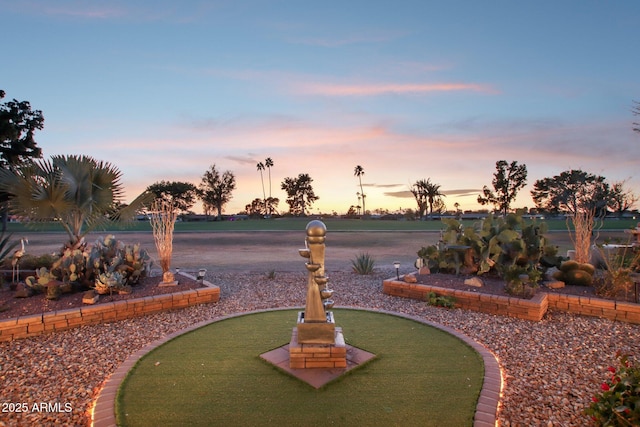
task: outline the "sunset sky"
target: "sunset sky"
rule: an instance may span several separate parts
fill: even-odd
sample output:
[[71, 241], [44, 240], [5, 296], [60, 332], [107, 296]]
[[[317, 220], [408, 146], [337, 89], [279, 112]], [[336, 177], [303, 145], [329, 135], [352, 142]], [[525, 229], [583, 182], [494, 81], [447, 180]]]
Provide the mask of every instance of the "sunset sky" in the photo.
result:
[[309, 173], [317, 196], [313, 211], [344, 213], [357, 202], [358, 181], [353, 172], [356, 165], [363, 166], [367, 209], [415, 209], [416, 203], [407, 191], [414, 181], [428, 178], [441, 185], [448, 208], [481, 209], [476, 200], [484, 184], [490, 186], [497, 159], [514, 160], [527, 165], [529, 181], [515, 205], [533, 207], [529, 192], [535, 181], [575, 167], [607, 177], [611, 182], [627, 180], [627, 186], [640, 196], [640, 134], [632, 132], [634, 101], [640, 101], [640, 1], [613, 1], [369, 1], [80, 1], [0, 0], [3, 41], [0, 85], [9, 99], [27, 100], [44, 114], [46, 127], [35, 136], [46, 157], [55, 154], [86, 154], [115, 164], [121, 171], [129, 199], [159, 180], [198, 182], [211, 165], [234, 172], [238, 185], [224, 213], [235, 213], [263, 194], [256, 163], [272, 157], [272, 194], [281, 199], [279, 210], [288, 210], [280, 184], [284, 178]]

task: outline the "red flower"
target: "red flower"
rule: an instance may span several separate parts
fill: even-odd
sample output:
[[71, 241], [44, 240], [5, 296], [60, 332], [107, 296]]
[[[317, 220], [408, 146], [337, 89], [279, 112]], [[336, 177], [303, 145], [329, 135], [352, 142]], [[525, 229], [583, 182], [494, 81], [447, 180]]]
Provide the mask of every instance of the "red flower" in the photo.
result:
[[609, 391], [610, 389], [609, 385], [606, 383], [602, 383], [601, 385], [601, 389], [604, 391]]
[[597, 397], [595, 396], [593, 396], [592, 399], [593, 402], [596, 403], [599, 401]]
[[609, 366], [607, 369], [609, 372], [614, 373], [616, 372], [616, 370], [613, 366]]

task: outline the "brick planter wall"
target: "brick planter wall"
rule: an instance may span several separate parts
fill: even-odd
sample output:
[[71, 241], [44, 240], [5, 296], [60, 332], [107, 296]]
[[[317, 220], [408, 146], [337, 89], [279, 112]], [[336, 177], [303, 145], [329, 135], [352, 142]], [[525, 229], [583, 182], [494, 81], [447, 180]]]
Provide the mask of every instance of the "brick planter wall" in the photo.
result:
[[544, 315], [548, 306], [546, 294], [541, 293], [536, 295], [530, 300], [471, 292], [418, 284], [394, 280], [384, 280], [383, 285], [383, 293], [390, 295], [404, 297], [425, 301], [429, 292], [434, 292], [439, 295], [455, 297], [455, 307], [493, 314], [507, 315], [524, 319], [539, 321]]
[[549, 300], [549, 307], [559, 310], [573, 313], [604, 318], [636, 324], [640, 324], [640, 304], [607, 300], [596, 298], [557, 294], [548, 294]]
[[550, 308], [577, 314], [606, 318], [631, 323], [640, 324], [640, 304], [613, 301], [596, 298], [539, 292], [530, 300], [481, 293], [456, 290], [389, 279], [383, 281], [383, 293], [394, 296], [402, 297], [425, 301], [429, 292], [434, 292], [439, 295], [455, 297], [455, 307], [487, 313], [503, 315], [529, 320], [540, 321], [546, 312]]
[[81, 308], [64, 310], [36, 315], [26, 316], [0, 321], [0, 342], [23, 338], [51, 332], [69, 329], [83, 325], [89, 325], [109, 322], [131, 318], [153, 313], [205, 303], [216, 302], [220, 299], [220, 288], [205, 281], [207, 287], [170, 294], [151, 296], [147, 297], [86, 306]]

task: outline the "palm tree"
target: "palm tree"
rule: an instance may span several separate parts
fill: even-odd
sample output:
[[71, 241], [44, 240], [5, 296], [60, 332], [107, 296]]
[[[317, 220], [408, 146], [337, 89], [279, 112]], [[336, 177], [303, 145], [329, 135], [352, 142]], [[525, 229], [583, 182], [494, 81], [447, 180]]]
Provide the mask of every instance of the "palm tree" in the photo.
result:
[[121, 222], [133, 218], [137, 211], [153, 199], [153, 194], [145, 191], [128, 205], [122, 205], [121, 201], [124, 194], [124, 188], [121, 181], [121, 172], [111, 163], [96, 160], [89, 156], [67, 156], [57, 155], [48, 160], [39, 160], [30, 165], [20, 166], [14, 171], [0, 169], [0, 190], [9, 194], [9, 208], [11, 212], [35, 222], [39, 222], [55, 220], [60, 223], [69, 236], [68, 248], [76, 249], [82, 246], [85, 236], [94, 229], [103, 227], [112, 222]]
[[257, 170], [260, 172], [262, 185], [263, 195], [263, 202], [267, 203], [266, 202], [266, 196], [264, 184], [263, 175], [263, 171], [265, 168], [264, 164], [261, 162], [260, 161], [257, 165]]
[[439, 191], [441, 186], [439, 184], [431, 183], [429, 179], [427, 179], [426, 184], [427, 184], [425, 189], [426, 191], [427, 200], [429, 204], [429, 215], [432, 216], [433, 212], [434, 203], [437, 201], [441, 201], [441, 197], [445, 195]]
[[[265, 165], [268, 170], [269, 184], [269, 201], [273, 200], [272, 197], [271, 173], [270, 172], [271, 167], [275, 165], [274, 164], [273, 160], [269, 157], [265, 160]], [[267, 213], [270, 217], [271, 213], [271, 203], [269, 202], [266, 207], [267, 211]]]
[[360, 189], [361, 189], [360, 193], [362, 198], [362, 213], [366, 215], [365, 199], [365, 195], [363, 191], [362, 181], [361, 180], [361, 176], [364, 175], [364, 170], [361, 165], [357, 165], [354, 170], [354, 176], [357, 176], [359, 180]]
[[418, 206], [418, 213], [421, 218], [429, 206], [429, 214], [433, 214], [433, 207], [436, 202], [439, 201], [443, 195], [439, 190], [441, 185], [430, 182], [430, 179], [424, 180], [425, 179], [415, 182], [410, 190], [416, 199]]

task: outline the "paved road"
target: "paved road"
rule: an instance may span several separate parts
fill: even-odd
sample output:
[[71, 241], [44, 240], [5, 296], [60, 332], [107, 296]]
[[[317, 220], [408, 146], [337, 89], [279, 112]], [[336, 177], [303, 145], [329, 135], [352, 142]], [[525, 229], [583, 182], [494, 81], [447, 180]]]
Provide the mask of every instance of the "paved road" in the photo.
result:
[[[304, 260], [298, 254], [297, 249], [304, 247], [305, 231], [219, 232], [183, 232], [174, 234], [172, 267], [179, 267], [187, 269], [207, 268], [234, 271], [267, 272], [271, 270], [280, 271], [304, 271]], [[417, 251], [423, 246], [436, 243], [440, 234], [434, 231], [354, 232], [333, 232], [329, 230], [327, 234], [325, 263], [327, 271], [350, 271], [351, 262], [359, 253], [368, 252], [375, 259], [377, 268], [391, 267], [394, 261], [400, 261], [404, 268], [410, 269], [417, 257]], [[28, 240], [27, 253], [38, 254], [57, 252], [66, 238], [65, 233], [26, 233]], [[124, 232], [114, 233], [117, 238], [127, 243], [141, 243], [155, 259], [157, 254], [152, 232]], [[560, 246], [561, 252], [572, 246], [567, 232], [555, 232], [548, 235], [552, 243]], [[600, 243], [607, 238], [613, 239], [618, 238], [625, 239], [629, 237], [621, 232], [602, 232], [599, 238]], [[89, 235], [87, 241], [91, 243], [102, 233]]]
[[[178, 233], [174, 234], [172, 267], [194, 269], [202, 267], [211, 268], [222, 268], [233, 271], [267, 272], [271, 270], [280, 271], [304, 271], [304, 259], [299, 256], [298, 248], [304, 248], [305, 231], [296, 232], [287, 231], [267, 232], [200, 232]], [[325, 269], [345, 271], [351, 269], [351, 262], [359, 253], [367, 252], [373, 256], [377, 266], [390, 265], [395, 261], [399, 261], [408, 268], [416, 260], [416, 253], [422, 246], [435, 243], [439, 237], [439, 232], [327, 232]], [[56, 233], [25, 233], [28, 240], [27, 253], [38, 254], [57, 252], [66, 238], [66, 234]], [[117, 238], [127, 243], [141, 243], [155, 259], [157, 253], [152, 233], [128, 232], [115, 233]], [[100, 234], [88, 235], [87, 242], [93, 242]]]

